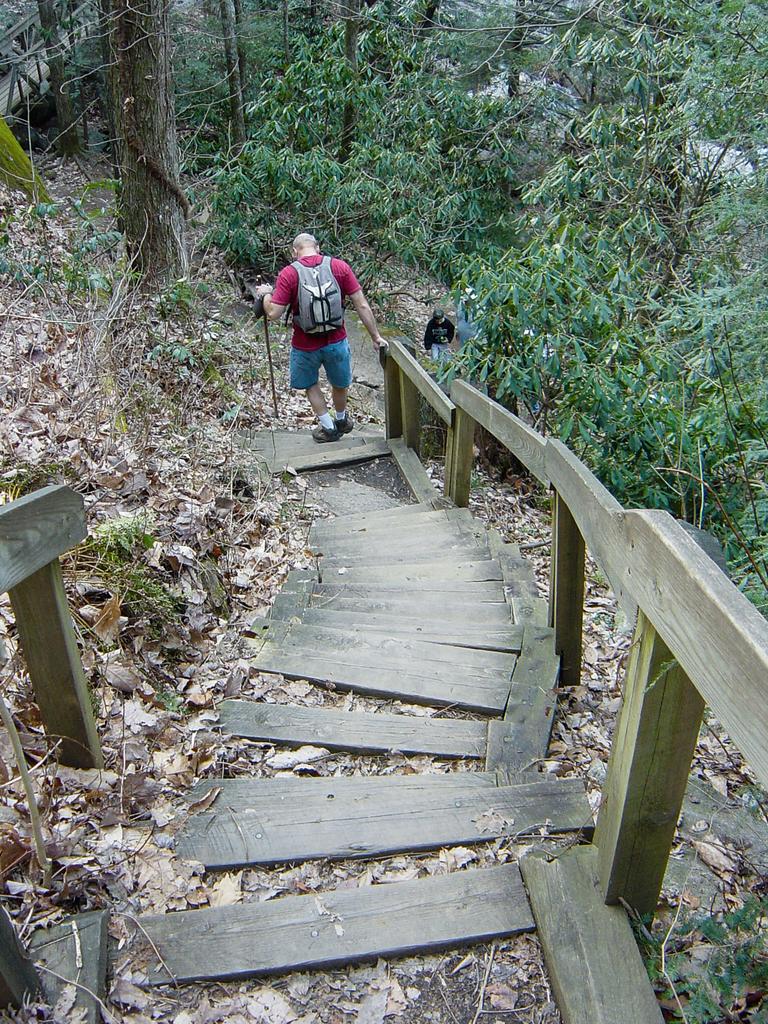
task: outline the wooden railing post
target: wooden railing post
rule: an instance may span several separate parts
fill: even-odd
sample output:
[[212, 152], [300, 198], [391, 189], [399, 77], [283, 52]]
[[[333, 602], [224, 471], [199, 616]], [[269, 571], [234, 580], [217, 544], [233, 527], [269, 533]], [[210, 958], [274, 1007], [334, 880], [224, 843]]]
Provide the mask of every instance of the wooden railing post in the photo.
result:
[[47, 734], [54, 740], [60, 741], [58, 760], [64, 765], [83, 768], [102, 767], [103, 763], [90, 696], [83, 671], [58, 559], [54, 559], [11, 589], [9, 593], [24, 657]]
[[557, 491], [553, 490], [552, 533], [552, 549], [550, 577], [549, 623], [554, 629], [555, 652], [561, 657], [561, 681], [563, 685], [578, 685], [580, 680], [582, 649], [582, 634], [585, 574], [585, 544], [578, 527], [566, 503]]
[[384, 393], [385, 415], [385, 430], [387, 439], [402, 437], [403, 431], [400, 384], [401, 370], [391, 354], [387, 354], [384, 358]]
[[407, 446], [419, 455], [420, 449], [421, 423], [419, 391], [405, 373], [400, 373], [400, 390], [402, 421], [402, 435]]
[[453, 422], [448, 431], [446, 451], [444, 494], [452, 499], [458, 507], [467, 507], [469, 503], [474, 452], [475, 419], [458, 406], [454, 411]]
[[595, 835], [601, 885], [606, 903], [624, 901], [641, 914], [654, 914], [679, 816], [705, 704], [700, 695], [676, 662], [646, 616], [640, 610], [625, 679], [623, 702], [613, 741], [606, 782]]
[[0, 907], [0, 1009], [10, 1006], [20, 1007], [25, 997], [33, 997], [40, 988], [37, 972], [22, 947], [12, 923], [6, 911]]

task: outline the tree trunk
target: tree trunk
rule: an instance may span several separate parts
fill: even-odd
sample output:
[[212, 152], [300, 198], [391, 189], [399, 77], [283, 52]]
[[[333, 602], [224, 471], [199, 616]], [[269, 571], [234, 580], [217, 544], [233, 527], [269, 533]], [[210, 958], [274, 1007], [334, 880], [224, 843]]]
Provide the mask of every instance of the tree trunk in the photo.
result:
[[434, 27], [436, 18], [438, 14], [440, 0], [427, 0], [424, 12], [420, 21], [417, 26], [416, 31], [418, 35], [425, 35]]
[[233, 141], [239, 149], [245, 143], [245, 129], [241, 83], [241, 75], [238, 59], [238, 54], [235, 10], [233, 0], [220, 0], [220, 11], [223, 35], [225, 57], [230, 104], [230, 122]]
[[178, 279], [187, 273], [188, 262], [185, 246], [185, 217], [189, 204], [178, 183], [179, 161], [171, 70], [171, 48], [168, 19], [170, 0], [110, 0], [111, 87], [121, 185], [120, 207], [128, 254], [140, 274], [157, 283]]
[[[357, 81], [358, 73], [357, 53], [359, 32], [359, 18], [360, 0], [345, 0], [345, 59], [350, 71], [350, 91]], [[343, 122], [339, 155], [340, 162], [345, 162], [349, 157], [354, 139], [356, 116], [355, 98], [350, 94], [345, 101], [343, 113]]]
[[285, 66], [288, 67], [290, 63], [290, 51], [289, 28], [289, 0], [282, 0], [282, 16], [283, 42]]
[[242, 0], [234, 0], [235, 30], [241, 96], [244, 101], [246, 90], [246, 76], [247, 70], [245, 49], [242, 38], [243, 28], [243, 17]]
[[507, 59], [507, 94], [509, 98], [515, 98], [519, 95], [520, 55], [526, 45], [526, 28], [523, 23], [521, 5], [517, 3], [514, 9], [514, 28], [507, 38], [504, 47]]
[[70, 93], [58, 15], [55, 9], [53, 0], [38, 0], [39, 17], [46, 45], [46, 61], [48, 65], [50, 84], [55, 106], [58, 128], [58, 133], [56, 142], [57, 150], [63, 155], [72, 155], [82, 150], [77, 130], [77, 118], [73, 101]]

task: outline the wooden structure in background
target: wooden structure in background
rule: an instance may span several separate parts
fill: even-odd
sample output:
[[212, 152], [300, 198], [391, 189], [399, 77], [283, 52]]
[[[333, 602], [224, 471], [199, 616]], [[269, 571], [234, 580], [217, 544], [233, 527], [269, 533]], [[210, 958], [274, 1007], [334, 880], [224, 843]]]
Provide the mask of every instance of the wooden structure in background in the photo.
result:
[[[0, 41], [0, 115], [6, 118], [34, 103], [43, 92], [48, 81], [49, 71], [45, 50], [46, 44], [36, 7], [33, 12], [10, 27]], [[65, 13], [60, 16], [63, 29], [59, 41], [62, 51], [70, 48], [85, 38], [98, 20], [98, 6], [94, 0], [86, 0], [70, 11], [67, 3], [60, 0], [55, 6]]]

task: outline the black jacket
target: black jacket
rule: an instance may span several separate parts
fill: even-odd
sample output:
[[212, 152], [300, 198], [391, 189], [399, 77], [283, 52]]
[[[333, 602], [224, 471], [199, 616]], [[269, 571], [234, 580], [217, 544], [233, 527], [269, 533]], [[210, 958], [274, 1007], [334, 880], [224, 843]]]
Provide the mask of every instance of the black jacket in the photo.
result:
[[447, 344], [451, 342], [454, 336], [455, 330], [453, 323], [445, 317], [442, 321], [437, 321], [434, 317], [430, 319], [427, 325], [424, 337], [424, 347], [426, 351], [430, 350], [433, 344]]

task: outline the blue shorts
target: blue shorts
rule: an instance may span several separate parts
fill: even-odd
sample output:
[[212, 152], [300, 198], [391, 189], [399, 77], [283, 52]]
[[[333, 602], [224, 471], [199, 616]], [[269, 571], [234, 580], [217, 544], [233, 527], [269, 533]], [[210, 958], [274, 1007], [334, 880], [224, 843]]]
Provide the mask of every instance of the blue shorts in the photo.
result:
[[290, 353], [290, 388], [305, 390], [318, 383], [320, 366], [324, 366], [328, 380], [334, 388], [348, 388], [352, 382], [352, 371], [350, 347], [347, 338], [312, 351], [305, 351], [292, 347]]

